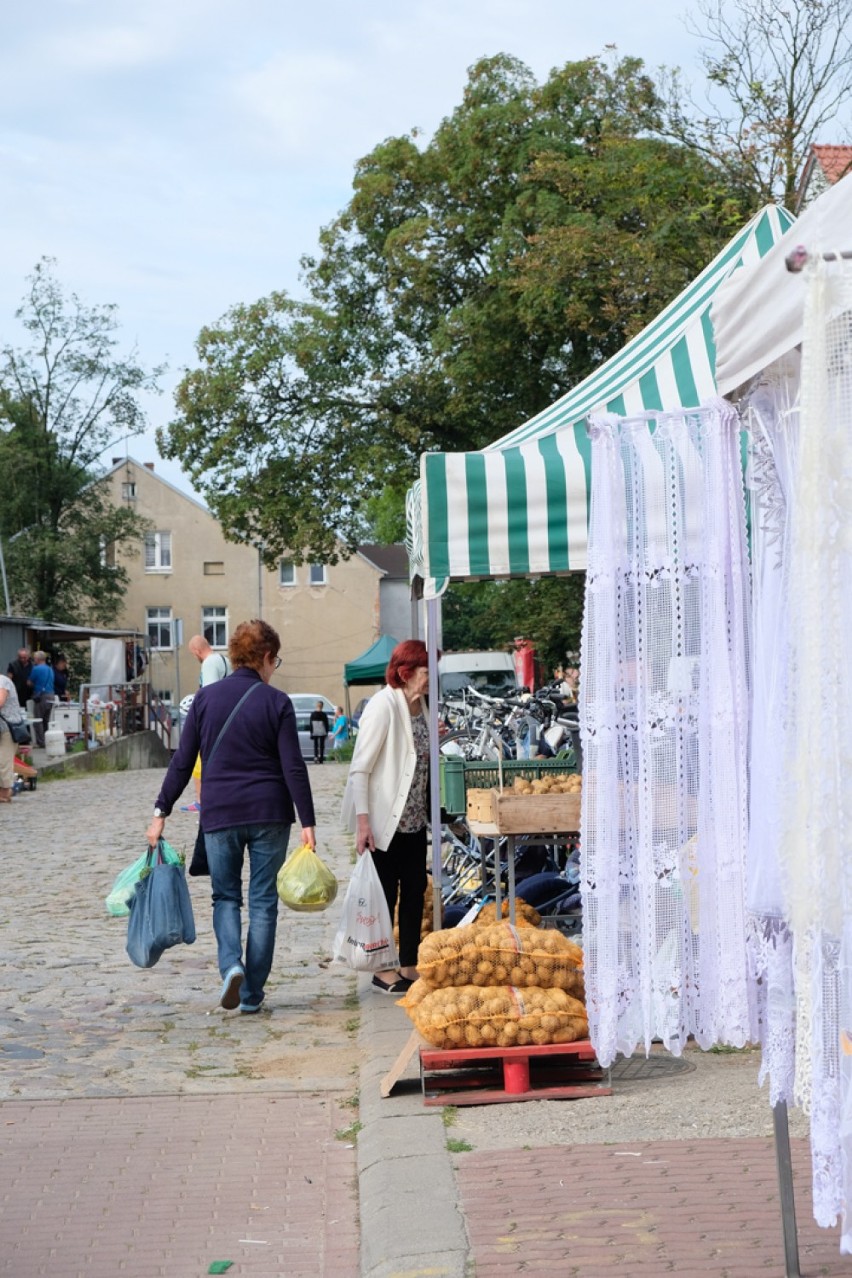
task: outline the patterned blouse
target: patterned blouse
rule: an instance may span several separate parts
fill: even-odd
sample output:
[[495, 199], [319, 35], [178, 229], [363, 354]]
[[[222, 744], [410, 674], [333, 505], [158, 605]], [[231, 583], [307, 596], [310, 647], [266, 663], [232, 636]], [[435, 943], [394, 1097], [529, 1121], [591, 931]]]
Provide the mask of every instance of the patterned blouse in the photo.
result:
[[427, 726], [422, 713], [412, 717], [412, 726], [416, 756], [416, 765], [409, 792], [397, 829], [402, 833], [416, 832], [424, 828], [428, 821], [429, 740]]

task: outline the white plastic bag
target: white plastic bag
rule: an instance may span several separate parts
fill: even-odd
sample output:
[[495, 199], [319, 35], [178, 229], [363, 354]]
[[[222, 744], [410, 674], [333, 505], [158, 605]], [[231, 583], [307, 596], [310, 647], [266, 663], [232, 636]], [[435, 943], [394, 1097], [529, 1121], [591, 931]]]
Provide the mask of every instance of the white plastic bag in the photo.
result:
[[358, 858], [344, 899], [341, 923], [334, 942], [333, 959], [358, 971], [377, 972], [396, 968], [399, 962], [386, 898], [370, 852], [366, 852]]

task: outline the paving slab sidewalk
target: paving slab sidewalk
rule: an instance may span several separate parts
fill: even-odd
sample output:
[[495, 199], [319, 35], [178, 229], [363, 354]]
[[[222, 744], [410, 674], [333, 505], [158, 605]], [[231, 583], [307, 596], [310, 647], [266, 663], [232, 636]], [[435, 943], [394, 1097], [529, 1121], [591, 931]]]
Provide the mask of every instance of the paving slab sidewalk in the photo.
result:
[[[561, 1278], [591, 1278], [665, 1273], [740, 1278], [785, 1274], [777, 1174], [768, 1101], [757, 1089], [758, 1053], [692, 1053], [668, 1078], [663, 1070], [625, 1069], [612, 1098], [508, 1103], [446, 1111], [424, 1106], [416, 1057], [389, 1098], [381, 1099], [378, 1086], [410, 1035], [410, 1022], [394, 1000], [372, 992], [367, 980], [361, 982], [362, 1009], [361, 1132], [358, 1144], [364, 1278], [487, 1278], [534, 1273]], [[812, 1217], [809, 1144], [800, 1136], [793, 1139], [801, 1275], [849, 1275], [852, 1262], [839, 1254], [839, 1229], [818, 1229]], [[679, 1139], [635, 1140], [630, 1131], [678, 1131]], [[463, 1139], [471, 1152], [449, 1152], [447, 1138]], [[800, 1115], [791, 1118], [792, 1131], [804, 1130]], [[549, 1127], [547, 1146], [535, 1139]]]

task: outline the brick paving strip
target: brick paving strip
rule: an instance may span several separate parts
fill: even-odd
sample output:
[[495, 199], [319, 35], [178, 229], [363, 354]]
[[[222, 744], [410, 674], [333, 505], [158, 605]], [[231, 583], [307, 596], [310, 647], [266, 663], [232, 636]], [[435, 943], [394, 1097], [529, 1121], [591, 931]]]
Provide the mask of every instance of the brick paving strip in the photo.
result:
[[[641, 1142], [609, 1145], [586, 1145], [464, 1154], [455, 1161], [461, 1206], [466, 1219], [476, 1278], [535, 1273], [561, 1278], [593, 1278], [672, 1273], [681, 1278], [714, 1275], [718, 1278], [764, 1278], [785, 1272], [773, 1141], [758, 1139]], [[850, 1275], [852, 1262], [839, 1254], [839, 1229], [818, 1229], [811, 1212], [809, 1147], [805, 1140], [792, 1141], [795, 1178], [801, 1275]]]
[[[339, 910], [299, 915], [281, 908], [275, 964], [266, 992], [270, 1012], [248, 1017], [221, 1011], [208, 879], [189, 879], [198, 935], [197, 943], [169, 950], [152, 970], [140, 971], [125, 955], [126, 920], [108, 917], [103, 902], [117, 872], [139, 856], [162, 769], [41, 781], [36, 791], [17, 796], [0, 821], [4, 889], [0, 901], [0, 958], [5, 982], [0, 1021], [0, 1272], [20, 1278], [113, 1278], [118, 1275], [196, 1278], [215, 1260], [234, 1260], [231, 1277], [354, 1278], [358, 1273], [358, 1197], [354, 1122], [358, 1113], [358, 999], [353, 974], [327, 964]], [[345, 768], [331, 765], [312, 772], [321, 853], [343, 884], [350, 871], [350, 843], [337, 824]], [[197, 825], [195, 815], [175, 812], [165, 832], [173, 846], [191, 851]]]
[[7, 1102], [0, 1107], [3, 1134], [0, 1146], [0, 1273], [25, 1278], [51, 1274], [60, 1278], [144, 1278], [190, 1278], [207, 1273], [212, 1260], [232, 1260], [234, 1278], [315, 1278], [319, 1275], [357, 1275], [358, 1243], [352, 1212], [353, 1153], [334, 1137], [341, 1118], [331, 1097], [292, 1093], [264, 1096], [188, 1097], [160, 1096], [86, 1100]]

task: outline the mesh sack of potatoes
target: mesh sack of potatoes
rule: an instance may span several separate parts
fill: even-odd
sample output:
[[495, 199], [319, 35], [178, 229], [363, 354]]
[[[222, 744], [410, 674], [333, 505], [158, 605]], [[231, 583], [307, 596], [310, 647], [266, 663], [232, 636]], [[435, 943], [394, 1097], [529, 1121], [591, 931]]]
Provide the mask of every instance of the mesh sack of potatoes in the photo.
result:
[[[537, 927], [541, 920], [541, 916], [539, 912], [520, 897], [516, 897], [516, 925], [521, 926], [529, 925]], [[497, 921], [496, 902], [487, 902], [477, 915], [474, 921], [476, 926]], [[509, 914], [509, 901], [505, 899], [502, 903], [501, 918], [507, 918]]]
[[[421, 940], [433, 931], [433, 900], [432, 877], [430, 873], [427, 877], [427, 886], [424, 893], [423, 910], [421, 921], [420, 938]], [[399, 945], [399, 929], [398, 924], [399, 902], [397, 902], [394, 914], [394, 939], [397, 949]]]
[[474, 985], [485, 987], [512, 985], [518, 987], [559, 988], [583, 997], [582, 950], [556, 930], [529, 927], [517, 928], [503, 922], [481, 926], [473, 925], [435, 932], [421, 942], [417, 964], [419, 975], [434, 987]]
[[411, 1007], [405, 1008], [421, 1036], [434, 1046], [443, 1049], [466, 1047], [513, 1047], [574, 1042], [588, 1037], [588, 1021], [584, 1005], [561, 989], [495, 987], [490, 989], [469, 985], [432, 990]]

